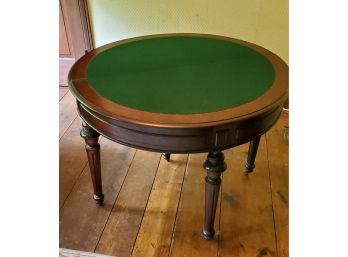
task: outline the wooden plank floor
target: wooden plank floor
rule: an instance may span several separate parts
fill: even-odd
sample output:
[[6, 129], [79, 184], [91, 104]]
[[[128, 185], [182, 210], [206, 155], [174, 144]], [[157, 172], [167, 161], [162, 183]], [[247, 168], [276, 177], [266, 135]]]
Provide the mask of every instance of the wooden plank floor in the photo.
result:
[[245, 163], [248, 146], [243, 145], [224, 152], [228, 168], [223, 174], [215, 224], [216, 232], [214, 240], [204, 240], [200, 234], [203, 225], [204, 185], [205, 170], [201, 166], [207, 154], [173, 155], [171, 161], [167, 163], [160, 154], [137, 150], [112, 142], [105, 138], [100, 138], [103, 185], [105, 197], [105, 205], [101, 208], [92, 201], [92, 187], [84, 147], [84, 143], [79, 134], [81, 119], [77, 116], [76, 105], [70, 92], [65, 88], [60, 88], [60, 198], [59, 203], [60, 247], [121, 257], [182, 256], [212, 257], [229, 256], [276, 256], [283, 257], [288, 256], [288, 142], [286, 131], [288, 124], [288, 113], [284, 112], [275, 126], [261, 139], [254, 172], [247, 176], [243, 175], [243, 168]]

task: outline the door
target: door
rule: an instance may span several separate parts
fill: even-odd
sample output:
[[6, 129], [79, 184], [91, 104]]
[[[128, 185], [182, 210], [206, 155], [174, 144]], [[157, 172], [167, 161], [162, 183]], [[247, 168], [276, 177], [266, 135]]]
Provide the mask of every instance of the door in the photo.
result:
[[89, 51], [93, 49], [92, 44], [89, 21], [88, 18], [88, 10], [86, 0], [60, 0], [59, 3], [59, 86], [67, 86], [67, 76], [70, 69], [74, 62], [82, 56], [84, 55], [85, 51]]

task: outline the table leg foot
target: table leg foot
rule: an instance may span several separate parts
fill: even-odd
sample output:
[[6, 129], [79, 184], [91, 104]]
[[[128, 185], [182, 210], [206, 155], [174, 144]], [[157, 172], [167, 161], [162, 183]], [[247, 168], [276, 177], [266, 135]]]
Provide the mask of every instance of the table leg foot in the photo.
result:
[[165, 160], [169, 162], [170, 160], [170, 155], [172, 154], [168, 153], [163, 153], [163, 157]]
[[255, 167], [255, 164], [254, 164], [258, 148], [261, 136], [258, 136], [251, 141], [249, 145], [249, 149], [248, 153], [247, 162], [245, 166], [244, 174], [247, 175], [252, 172]]
[[205, 178], [205, 213], [203, 233], [203, 237], [206, 239], [212, 239], [215, 233], [214, 226], [215, 217], [217, 204], [221, 182], [221, 173], [226, 170], [226, 164], [224, 160], [224, 154], [220, 151], [218, 152], [210, 152], [207, 157], [206, 161], [205, 161], [203, 166], [207, 172], [207, 176]]
[[103, 205], [104, 197], [104, 195], [103, 194], [99, 195], [94, 194], [93, 197], [93, 198], [98, 205], [101, 206]]
[[81, 137], [85, 140], [86, 146], [85, 145], [90, 171], [90, 173], [93, 185], [94, 193], [93, 198], [99, 206], [103, 204], [104, 196], [102, 192], [101, 168], [100, 157], [100, 146], [98, 141], [100, 134], [94, 130], [87, 124], [83, 122], [82, 126], [83, 126], [80, 133]]
[[215, 234], [215, 230], [213, 229], [211, 230], [205, 229], [204, 228], [202, 232], [204, 239], [209, 240], [213, 239], [213, 238]]
[[254, 171], [252, 170], [256, 167], [255, 166], [254, 164], [251, 164], [247, 162], [245, 166], [244, 174], [247, 175], [252, 172]]

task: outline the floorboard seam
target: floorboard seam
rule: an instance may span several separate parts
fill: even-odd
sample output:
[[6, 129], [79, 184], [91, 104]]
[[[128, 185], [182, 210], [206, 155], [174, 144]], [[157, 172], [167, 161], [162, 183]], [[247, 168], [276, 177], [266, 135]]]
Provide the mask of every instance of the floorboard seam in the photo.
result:
[[79, 116], [80, 115], [76, 114], [75, 118], [71, 120], [70, 124], [68, 126], [64, 131], [60, 137], [59, 138], [60, 141], [69, 129], [70, 127], [73, 123]]
[[133, 254], [134, 249], [136, 242], [136, 240], [138, 236], [140, 230], [144, 217], [147, 207], [152, 190], [154, 183], [156, 179], [158, 173], [158, 169], [161, 161], [163, 160], [162, 155], [161, 155], [159, 159], [159, 161], [156, 169], [156, 173], [153, 180], [149, 194], [143, 213], [141, 220], [140, 225], [138, 229], [137, 234], [135, 238], [134, 245], [133, 243], [132, 250], [130, 256], [134, 255]]
[[137, 152], [137, 150], [135, 150], [134, 154], [130, 163], [129, 164], [127, 171], [127, 173], [123, 180], [119, 191], [116, 196], [112, 207], [107, 218], [103, 228], [101, 232], [95, 247], [93, 251], [95, 253], [100, 241], [106, 227], [109, 220], [110, 216], [113, 211], [119, 195], [123, 187], [124, 183], [125, 182], [128, 175], [129, 170], [131, 166]]
[[177, 223], [177, 217], [179, 212], [181, 200], [182, 200], [182, 191], [184, 184], [187, 172], [189, 159], [190, 155], [191, 154], [188, 154], [186, 162], [184, 175], [183, 177], [182, 184], [180, 190], [179, 198], [178, 202], [177, 209], [174, 220], [174, 225], [173, 227], [171, 240], [169, 250], [168, 257], [170, 257], [172, 253], [173, 241], [176, 227]]
[[[72, 185], [71, 189], [68, 194], [64, 200], [62, 205], [59, 209], [59, 211], [62, 209], [71, 193], [75, 187], [77, 183], [77, 182], [81, 176], [88, 163], [87, 159], [85, 163], [85, 164], [82, 169], [76, 180], [74, 182], [73, 187]], [[77, 115], [74, 120], [71, 122], [69, 126], [60, 139], [61, 140], [70, 127], [77, 117]]]
[[272, 205], [273, 223], [274, 228], [274, 232], [276, 247], [277, 256], [279, 257], [278, 246], [278, 241], [276, 229], [275, 223], [276, 221], [275, 222], [274, 204], [275, 204], [273, 200], [273, 193], [270, 170], [269, 159], [268, 141], [267, 140], [267, 133], [265, 134], [266, 148], [268, 170], [269, 178], [270, 189], [270, 193]]
[[86, 162], [77, 178], [74, 182], [73, 187], [72, 185], [71, 189], [66, 197], [63, 202], [61, 208], [60, 206], [59, 211], [63, 208], [67, 200], [74, 189], [81, 176], [83, 173], [83, 172], [85, 169], [88, 163], [88, 161], [86, 161]]
[[64, 98], [69, 91], [69, 89], [67, 89], [67, 90], [64, 94], [59, 100], [59, 102]]
[[[81, 171], [70, 190], [68, 194], [64, 200], [61, 207], [60, 206], [59, 211], [62, 209], [65, 204], [66, 201], [75, 187], [82, 174], [84, 170], [88, 164], [88, 160], [86, 160], [86, 162]], [[100, 143], [102, 139], [100, 136], [99, 140], [99, 144]]]

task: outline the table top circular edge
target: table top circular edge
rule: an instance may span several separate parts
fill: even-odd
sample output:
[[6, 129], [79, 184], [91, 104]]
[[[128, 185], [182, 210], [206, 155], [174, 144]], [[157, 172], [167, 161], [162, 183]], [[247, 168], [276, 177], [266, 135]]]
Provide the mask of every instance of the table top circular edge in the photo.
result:
[[[242, 40], [216, 35], [188, 33], [172, 33], [170, 34], [160, 34], [136, 37], [117, 41], [97, 48], [87, 53], [76, 62], [71, 69], [68, 76], [68, 82], [70, 90], [79, 102], [100, 114], [109, 118], [135, 124], [157, 127], [178, 127], [182, 128], [197, 127], [205, 127], [230, 123], [239, 120], [253, 117], [268, 111], [282, 104], [288, 96], [288, 67], [284, 61], [276, 55], [263, 47]], [[169, 36], [189, 36], [206, 37], [228, 41], [249, 47], [265, 56], [272, 64], [275, 70], [275, 79], [270, 89], [260, 96], [252, 101], [232, 108], [212, 112], [193, 114], [168, 114], [148, 112], [130, 108], [111, 101], [102, 96], [91, 87], [88, 83], [86, 73], [86, 69], [90, 61], [101, 52], [116, 46], [143, 39], [158, 37], [167, 37]]]

